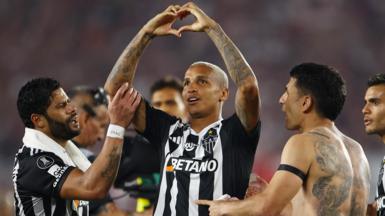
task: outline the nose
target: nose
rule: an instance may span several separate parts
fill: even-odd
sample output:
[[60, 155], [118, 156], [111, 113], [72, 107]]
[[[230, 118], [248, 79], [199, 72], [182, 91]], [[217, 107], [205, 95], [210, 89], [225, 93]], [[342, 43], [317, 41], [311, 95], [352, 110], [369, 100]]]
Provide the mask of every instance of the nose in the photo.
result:
[[188, 93], [196, 92], [197, 90], [197, 84], [196, 86], [195, 82], [192, 82], [187, 85], [185, 87]]
[[287, 96], [286, 92], [284, 93], [283, 93], [279, 99], [279, 103], [282, 104], [284, 104], [287, 98]]
[[77, 111], [77, 107], [71, 102], [70, 102], [67, 107], [67, 112], [70, 113], [76, 113]]
[[364, 114], [366, 114], [370, 113], [370, 108], [369, 110], [368, 104], [365, 104], [362, 110], [363, 115]]

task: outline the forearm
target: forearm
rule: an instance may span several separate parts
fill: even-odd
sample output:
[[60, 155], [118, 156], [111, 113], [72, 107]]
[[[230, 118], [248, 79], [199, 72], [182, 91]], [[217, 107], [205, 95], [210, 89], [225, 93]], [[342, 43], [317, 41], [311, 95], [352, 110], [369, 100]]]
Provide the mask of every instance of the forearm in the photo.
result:
[[116, 176], [118, 169], [122, 152], [123, 143], [123, 139], [113, 138], [107, 137], [104, 145], [100, 153], [88, 170], [84, 173], [83, 180], [84, 187], [93, 190], [100, 192], [102, 194], [106, 194], [110, 188]]
[[141, 29], [138, 33], [128, 45], [118, 59], [110, 73], [108, 77], [104, 87], [111, 96], [114, 96], [117, 90], [123, 83], [128, 82], [131, 87], [134, 78], [137, 66], [140, 58], [146, 46], [150, 43], [152, 36], [143, 29]]
[[251, 68], [239, 50], [218, 24], [214, 24], [205, 30], [218, 49], [226, 65], [229, 75], [238, 87], [236, 95], [235, 109], [238, 116], [247, 132], [253, 131], [259, 119], [260, 100], [257, 80]]
[[275, 203], [271, 202], [267, 197], [262, 195], [263, 194], [258, 194], [246, 199], [241, 201], [237, 201], [232, 203], [228, 206], [229, 210], [229, 215], [242, 215], [265, 216], [278, 216], [276, 215], [285, 216], [290, 216], [291, 210], [289, 205], [285, 206], [285, 211], [281, 210], [284, 208], [279, 208], [279, 206], [275, 206]]
[[208, 28], [205, 30], [208, 35], [211, 39], [219, 51], [226, 65], [229, 74], [231, 78], [239, 88], [243, 84], [246, 78], [253, 77], [255, 83], [256, 81], [255, 76], [251, 68], [237, 47], [225, 33], [222, 29], [219, 24], [215, 23], [212, 27]]

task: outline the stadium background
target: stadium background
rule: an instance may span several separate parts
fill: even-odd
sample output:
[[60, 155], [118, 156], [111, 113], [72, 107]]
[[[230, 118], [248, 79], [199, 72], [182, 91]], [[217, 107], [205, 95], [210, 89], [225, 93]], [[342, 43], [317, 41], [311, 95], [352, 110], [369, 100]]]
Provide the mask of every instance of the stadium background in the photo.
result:
[[[295, 0], [291, 1], [247, 0], [229, 0], [205, 1], [201, 0], [196, 2], [205, 12], [219, 23], [240, 49], [258, 77], [262, 101], [262, 131], [253, 171], [269, 179], [279, 163], [279, 156], [285, 142], [292, 133], [284, 129], [283, 116], [278, 100], [288, 79], [288, 72], [291, 67], [302, 62], [314, 62], [326, 64], [336, 67], [347, 81], [348, 95], [344, 109], [337, 122], [337, 126], [344, 132], [361, 143], [368, 157], [372, 170], [371, 200], [373, 200], [380, 162], [383, 157], [385, 150], [378, 137], [365, 135], [361, 110], [368, 76], [385, 71], [385, 5], [382, 1], [368, 0]], [[66, 89], [83, 84], [98, 86], [103, 85], [108, 74], [121, 52], [145, 22], [170, 4], [183, 4], [185, 1], [164, 1], [82, 0], [51, 1], [45, 0], [1, 0], [0, 5], [0, 88], [1, 100], [0, 111], [1, 115], [0, 134], [0, 198], [4, 198], [7, 191], [12, 190], [11, 175], [15, 151], [22, 145], [21, 140], [24, 131], [22, 123], [17, 114], [16, 101], [18, 90], [28, 80], [35, 77], [46, 76], [58, 79]], [[134, 84], [148, 99], [149, 86], [156, 80], [167, 75], [183, 78], [184, 71], [193, 61], [202, 60], [212, 62], [226, 68], [216, 49], [205, 33], [188, 33], [183, 34], [181, 39], [172, 36], [155, 38], [145, 52], [140, 62]], [[232, 98], [225, 104], [224, 118], [233, 113], [235, 88], [232, 83], [231, 88]], [[194, 20], [191, 16], [185, 21], [176, 23], [176, 27]]]

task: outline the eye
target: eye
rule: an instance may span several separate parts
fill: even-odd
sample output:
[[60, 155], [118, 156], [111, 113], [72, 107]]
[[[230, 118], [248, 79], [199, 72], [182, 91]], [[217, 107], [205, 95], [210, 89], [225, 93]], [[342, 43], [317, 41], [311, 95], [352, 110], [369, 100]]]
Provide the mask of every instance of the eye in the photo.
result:
[[187, 86], [189, 84], [189, 80], [184, 80], [183, 85], [183, 86]]
[[171, 106], [176, 104], [177, 103], [173, 100], [169, 100], [165, 102], [166, 105]]
[[153, 105], [155, 107], [160, 107], [161, 106], [161, 102], [154, 102]]
[[61, 102], [63, 103], [60, 103], [56, 106], [59, 108], [64, 108], [66, 106], [66, 102]]
[[204, 85], [202, 84], [207, 84], [207, 81], [202, 79], [200, 79], [199, 78], [198, 83]]

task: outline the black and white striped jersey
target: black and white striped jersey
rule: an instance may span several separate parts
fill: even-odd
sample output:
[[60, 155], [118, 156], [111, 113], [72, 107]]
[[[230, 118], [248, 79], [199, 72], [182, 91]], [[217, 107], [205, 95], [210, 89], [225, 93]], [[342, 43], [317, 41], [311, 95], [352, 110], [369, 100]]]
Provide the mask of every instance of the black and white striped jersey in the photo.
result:
[[375, 198], [377, 205], [377, 215], [380, 216], [385, 216], [385, 177], [384, 173], [385, 163], [385, 156], [381, 163], [381, 167], [380, 169], [377, 187], [376, 198]]
[[74, 167], [66, 165], [61, 159], [51, 152], [47, 152], [37, 149], [30, 148], [23, 146], [16, 155], [15, 160], [12, 178], [13, 178], [16, 216], [21, 216], [49, 215], [58, 216], [88, 216], [88, 201], [74, 200], [64, 200], [59, 197], [60, 190], [65, 180], [70, 172]]
[[146, 103], [146, 129], [143, 134], [149, 141], [160, 149], [161, 155], [161, 181], [158, 199], [156, 203], [154, 215], [175, 216], [208, 215], [208, 208], [204, 206], [199, 206], [194, 203], [195, 200], [202, 199], [214, 200], [227, 193], [233, 197], [243, 198], [248, 185], [249, 178], [253, 163], [260, 132], [260, 123], [259, 121], [252, 133], [247, 134], [239, 119], [235, 114], [229, 118], [224, 120], [220, 120], [209, 125], [197, 134], [189, 125], [161, 111], [154, 109]]

